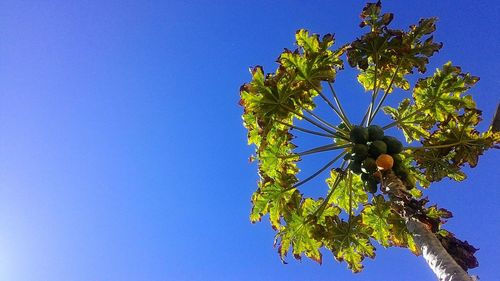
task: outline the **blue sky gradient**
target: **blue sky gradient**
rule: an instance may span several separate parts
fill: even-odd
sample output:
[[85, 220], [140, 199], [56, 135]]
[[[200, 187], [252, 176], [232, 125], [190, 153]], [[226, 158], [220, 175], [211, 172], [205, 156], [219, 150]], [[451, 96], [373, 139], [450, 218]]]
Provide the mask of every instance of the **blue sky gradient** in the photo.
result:
[[[254, 225], [249, 222], [250, 198], [256, 187], [256, 166], [247, 162], [254, 147], [247, 146], [238, 99], [239, 86], [250, 79], [248, 67], [261, 64], [269, 71], [274, 71], [276, 58], [283, 48], [292, 48], [296, 29], [305, 28], [317, 33], [335, 32], [338, 44], [343, 44], [362, 34], [358, 16], [365, 1], [6, 1], [0, 2], [0, 280], [13, 281], [169, 280], [180, 281], [213, 280], [420, 280], [434, 280], [434, 276], [421, 257], [415, 257], [404, 249], [378, 249], [376, 261], [368, 260], [362, 273], [354, 275], [326, 252], [322, 267], [304, 258], [302, 263], [289, 258], [289, 264], [283, 266], [273, 246], [274, 233], [267, 221]], [[498, 57], [500, 32], [498, 21], [500, 6], [496, 1], [425, 1], [385, 1], [383, 9], [395, 13], [394, 26], [405, 28], [422, 17], [439, 16], [435, 40], [444, 42], [444, 48], [431, 60], [430, 72], [449, 60], [482, 79], [472, 91], [485, 119], [480, 128], [484, 130], [488, 126], [499, 99]], [[442, 181], [426, 192], [432, 201], [452, 211], [455, 216], [446, 227], [481, 250], [476, 253], [481, 266], [471, 271], [485, 280], [498, 279], [500, 237], [498, 151], [488, 151], [475, 169], [468, 169], [469, 179], [461, 183]], [[358, 118], [369, 98], [356, 83], [355, 71], [347, 70], [338, 75], [337, 90], [350, 115]], [[304, 189], [314, 196], [323, 185], [324, 176]], [[317, 169], [313, 162], [305, 162], [304, 173]], [[400, 98], [391, 96], [388, 100], [393, 103]]]

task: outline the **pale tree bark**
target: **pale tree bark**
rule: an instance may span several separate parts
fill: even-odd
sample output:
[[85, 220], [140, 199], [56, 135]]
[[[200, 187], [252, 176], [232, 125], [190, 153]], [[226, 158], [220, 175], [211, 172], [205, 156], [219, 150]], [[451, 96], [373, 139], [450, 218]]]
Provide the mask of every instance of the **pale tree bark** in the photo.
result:
[[423, 223], [416, 218], [408, 203], [411, 202], [411, 197], [406, 190], [404, 183], [391, 170], [384, 173], [382, 179], [382, 191], [388, 194], [394, 207], [398, 212], [405, 219], [407, 228], [412, 235], [416, 244], [419, 248], [423, 257], [440, 281], [472, 281], [477, 278], [469, 276], [465, 270], [460, 266], [446, 250], [433, 232]]

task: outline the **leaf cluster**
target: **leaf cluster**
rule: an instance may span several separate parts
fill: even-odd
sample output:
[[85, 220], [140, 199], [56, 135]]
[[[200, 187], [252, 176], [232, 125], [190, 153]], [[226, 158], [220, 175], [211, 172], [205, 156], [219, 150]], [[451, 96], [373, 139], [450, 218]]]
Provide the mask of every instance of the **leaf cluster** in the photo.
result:
[[[407, 77], [415, 71], [425, 73], [430, 57], [441, 49], [442, 44], [434, 41], [432, 34], [435, 30], [436, 18], [422, 19], [406, 31], [388, 28], [393, 19], [392, 13], [382, 13], [380, 1], [366, 5], [361, 14], [361, 27], [369, 28], [366, 34], [346, 45], [333, 49], [334, 37], [331, 33], [321, 37], [302, 29], [295, 32], [295, 50], [285, 49], [278, 57], [276, 71], [267, 74], [260, 65], [250, 69], [251, 81], [240, 87], [240, 105], [244, 107], [243, 123], [248, 132], [248, 144], [255, 145], [255, 154], [250, 158], [258, 162], [258, 189], [252, 194], [250, 220], [257, 223], [267, 214], [272, 227], [276, 230], [275, 245], [282, 260], [290, 253], [299, 260], [303, 255], [320, 263], [322, 259], [321, 247], [328, 249], [338, 261], [345, 261], [352, 271], [357, 272], [363, 269], [362, 260], [375, 257], [375, 242], [385, 247], [404, 247], [418, 255], [418, 250], [405, 225], [405, 219], [391, 198], [382, 194], [372, 194], [366, 191], [361, 177], [352, 171], [354, 141], [349, 138], [353, 128], [360, 127], [367, 129], [388, 95], [397, 88], [411, 91], [411, 98], [404, 98], [396, 108], [387, 106], [382, 109], [394, 122], [380, 128], [384, 130], [397, 126], [408, 142], [416, 141], [422, 145], [415, 147], [406, 147], [402, 153], [398, 153], [397, 166], [404, 169], [404, 183], [415, 207], [415, 216], [435, 232], [443, 231], [440, 226], [452, 215], [449, 211], [432, 206], [426, 208], [427, 199], [419, 199], [423, 192], [415, 187], [418, 182], [423, 188], [446, 177], [462, 181], [466, 174], [460, 169], [466, 164], [475, 168], [479, 157], [486, 150], [499, 145], [500, 133], [490, 130], [481, 134], [477, 129], [482, 114], [467, 91], [478, 82], [478, 78], [449, 63], [436, 70], [433, 75], [420, 79], [412, 89]], [[366, 123], [366, 127], [356, 126], [350, 122], [343, 110], [333, 87], [337, 73], [344, 68], [343, 58], [344, 54], [349, 65], [359, 70], [358, 80], [365, 90], [371, 93], [372, 99], [362, 123]], [[310, 177], [299, 181], [297, 175], [300, 171], [297, 162], [305, 155], [340, 149], [339, 154]], [[296, 153], [294, 141], [297, 130], [328, 138], [327, 145]], [[331, 171], [326, 181], [325, 196], [318, 198], [307, 197], [298, 188], [324, 171]], [[318, 98], [325, 101], [340, 118], [339, 125], [333, 125], [313, 112]], [[334, 104], [323, 94], [326, 84], [333, 94]], [[472, 264], [470, 248], [463, 259], [465, 264]], [[298, 126], [305, 121], [321, 132]], [[372, 140], [367, 140], [366, 146], [371, 147]], [[451, 243], [459, 243], [450, 238]]]
[[278, 60], [279, 65], [276, 71], [265, 75], [262, 67], [258, 66], [251, 69], [252, 81], [240, 88], [240, 104], [244, 107], [243, 122], [248, 131], [248, 143], [256, 145], [256, 153], [254, 157], [259, 163], [259, 172], [260, 178], [257, 191], [253, 194], [252, 199], [253, 206], [250, 218], [253, 222], [260, 221], [262, 216], [269, 213], [272, 227], [278, 230], [282, 226], [279, 219], [295, 208], [289, 206], [291, 199], [302, 196], [295, 190], [294, 185], [297, 181], [296, 175], [299, 171], [296, 164], [299, 159], [292, 151], [296, 147], [292, 142], [292, 135], [289, 131], [295, 120], [303, 118], [303, 112], [315, 108], [313, 99], [321, 88], [321, 81], [333, 81], [337, 70], [342, 68], [342, 61], [338, 58], [343, 51], [334, 52], [328, 49], [335, 43], [332, 35], [326, 35], [321, 39], [316, 35], [310, 35], [306, 30], [299, 30], [296, 35], [296, 43], [298, 47], [295, 51], [286, 50], [281, 54]]
[[471, 95], [464, 94], [480, 79], [467, 73], [463, 73], [459, 67], [453, 66], [449, 61], [441, 69], [437, 69], [433, 76], [420, 79], [413, 90], [413, 102], [408, 99], [404, 99], [397, 108], [385, 107], [384, 111], [396, 122], [392, 123], [400, 128], [409, 142], [419, 140], [422, 146], [413, 148], [412, 156], [415, 161], [416, 166], [429, 182], [439, 181], [446, 177], [459, 181], [463, 180], [467, 177], [461, 169], [466, 163], [471, 167], [475, 167], [478, 161], [478, 157], [483, 154], [485, 150], [496, 146], [500, 140], [500, 134], [493, 132], [491, 128], [482, 134], [476, 129], [481, 119], [481, 111], [477, 110]]
[[422, 73], [426, 72], [426, 67], [430, 57], [441, 49], [442, 43], [434, 42], [432, 34], [436, 29], [435, 25], [437, 18], [421, 19], [417, 25], [411, 25], [408, 31], [393, 29], [388, 27], [393, 18], [393, 14], [389, 13], [381, 14], [381, 1], [369, 4], [365, 7], [360, 15], [362, 19], [361, 27], [368, 26], [370, 31], [350, 44], [350, 48], [347, 51], [348, 62], [353, 67], [358, 67], [361, 71], [358, 76], [358, 80], [364, 87], [368, 91], [378, 87], [388, 93], [393, 92], [393, 86], [406, 90], [410, 88], [409, 82], [405, 78], [406, 75], [412, 73], [415, 68]]

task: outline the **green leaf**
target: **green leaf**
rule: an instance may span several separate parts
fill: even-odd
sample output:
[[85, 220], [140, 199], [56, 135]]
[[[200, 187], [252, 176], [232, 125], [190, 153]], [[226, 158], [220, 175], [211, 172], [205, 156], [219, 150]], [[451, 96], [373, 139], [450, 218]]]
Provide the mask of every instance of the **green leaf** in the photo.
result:
[[463, 96], [463, 93], [473, 86], [480, 79], [467, 73], [462, 73], [460, 68], [452, 65], [450, 61], [444, 65], [442, 69], [437, 69], [435, 74], [431, 77], [419, 80], [416, 85], [413, 92], [413, 96], [416, 106], [422, 110], [428, 115], [438, 121], [445, 121], [449, 115], [456, 115], [459, 110], [464, 109], [471, 109], [475, 108], [475, 104], [470, 95]]
[[403, 161], [402, 165], [407, 169], [409, 177], [412, 177], [415, 181], [415, 185], [411, 186], [410, 192], [414, 198], [418, 198], [422, 196], [422, 192], [418, 189], [412, 187], [416, 187], [416, 181], [419, 181], [418, 182], [421, 187], [428, 188], [430, 185], [430, 183], [422, 172], [416, 167], [412, 164], [416, 161], [415, 160], [413, 156], [413, 152], [409, 150], [405, 150], [402, 154], [399, 155], [403, 157]]
[[387, 247], [390, 245], [390, 226], [388, 222], [388, 218], [391, 213], [390, 204], [384, 200], [383, 195], [378, 195], [372, 198], [372, 203], [366, 205], [361, 213], [362, 217], [362, 221], [371, 231], [370, 236], [377, 240], [382, 246]]
[[430, 218], [443, 220], [444, 219], [448, 219], [452, 217], [452, 213], [449, 211], [443, 208], [439, 208], [435, 205], [427, 208], [426, 209], [426, 216]]
[[392, 21], [392, 14], [385, 14], [382, 16], [380, 15], [381, 11], [381, 2], [377, 1], [376, 3], [367, 3], [361, 12], [360, 17], [362, 21], [359, 27], [370, 26], [372, 31], [378, 30], [387, 25]]
[[395, 213], [392, 212], [388, 218], [388, 222], [390, 225], [390, 235], [391, 245], [394, 246], [407, 248], [416, 255], [420, 255], [420, 252], [414, 241], [411, 233], [407, 230], [406, 225], [404, 219]]
[[[240, 88], [240, 103], [244, 108], [244, 113], [243, 118], [245, 122], [244, 124], [249, 130], [259, 128], [263, 128], [269, 125], [274, 126], [274, 120], [285, 121], [298, 116], [294, 113], [299, 112], [303, 109], [313, 109], [315, 106], [312, 100], [317, 93], [308, 85], [303, 81], [298, 81], [294, 73], [288, 74], [283, 67], [279, 67], [275, 73], [268, 74], [264, 76], [262, 67], [258, 66], [251, 70], [252, 76], [252, 81], [244, 85]], [[247, 114], [251, 117], [246, 118]]]
[[334, 44], [334, 35], [326, 34], [321, 41], [317, 34], [309, 35], [308, 31], [302, 29], [297, 31], [296, 36], [296, 44], [301, 48], [294, 51], [286, 50], [279, 56], [278, 61], [288, 74], [296, 76], [297, 81], [303, 81], [307, 82], [307, 86], [312, 87], [312, 90], [317, 91], [321, 89], [321, 81], [334, 81], [336, 73], [339, 69], [343, 68], [343, 61], [339, 58], [343, 51], [338, 52], [334, 52], [328, 49]]
[[[304, 29], [301, 29], [296, 32], [296, 44], [301, 47], [306, 53], [316, 53], [320, 50], [319, 37], [317, 34], [312, 34], [314, 35], [310, 36], [308, 31]], [[333, 43], [333, 37], [332, 40], [328, 40], [327, 45], [327, 47], [330, 47]]]
[[[387, 25], [393, 20], [393, 15], [389, 13], [381, 14], [381, 7], [380, 2], [376, 3], [370, 3], [366, 6], [361, 15], [362, 20], [361, 27], [366, 26], [370, 26], [371, 30], [360, 38], [351, 43], [351, 47], [347, 50], [348, 62], [353, 67], [357, 67], [361, 70], [361, 74], [358, 79], [366, 89], [373, 90], [378, 87], [379, 83], [388, 92], [392, 91], [393, 86], [388, 87], [394, 76], [394, 86], [406, 89], [410, 88], [404, 76], [413, 72], [414, 68], [418, 69], [421, 74], [425, 72], [429, 59], [433, 54], [441, 49], [442, 44], [434, 42], [431, 34], [435, 31], [435, 26], [436, 18], [423, 19], [416, 25], [411, 25], [409, 31], [387, 29]], [[373, 86], [375, 78], [380, 81], [377, 83], [377, 87]]]
[[337, 218], [330, 218], [326, 228], [325, 238], [323, 241], [324, 245], [334, 253], [336, 259], [340, 261], [346, 261], [350, 269], [354, 272], [360, 272], [363, 268], [362, 262], [365, 257], [375, 258], [375, 249], [371, 243], [367, 231], [361, 223], [361, 216], [353, 216], [350, 223], [341, 220]]
[[424, 144], [425, 147], [439, 149], [443, 154], [446, 153], [452, 155], [452, 160], [455, 165], [460, 166], [468, 163], [470, 167], [476, 167], [479, 157], [486, 150], [496, 145], [500, 139], [500, 134], [494, 133], [490, 130], [484, 133], [477, 132], [475, 128], [481, 120], [481, 112], [478, 110], [466, 110], [464, 114], [457, 117], [449, 116], [447, 120], [439, 124], [438, 128], [432, 135], [425, 139]]
[[414, 151], [414, 155], [418, 168], [422, 170], [425, 176], [428, 181], [433, 182], [439, 181], [446, 177], [450, 178], [456, 181], [462, 181], [466, 178], [466, 174], [461, 171], [459, 167], [452, 162], [453, 154], [444, 154], [440, 151], [436, 149], [428, 149], [424, 148], [420, 149]]
[[[347, 178], [348, 179], [343, 179], [336, 187], [329, 201], [342, 209], [347, 212], [351, 211], [357, 210], [360, 204], [366, 203], [368, 199], [367, 193], [363, 190], [363, 183], [359, 175], [351, 173]], [[330, 176], [326, 181], [331, 190], [337, 177], [340, 176], [338, 172], [331, 169]], [[347, 180], [350, 178], [352, 180]]]
[[[426, 66], [429, 62], [429, 59], [434, 53], [439, 51], [442, 47], [442, 43], [437, 43], [433, 41], [433, 37], [431, 34], [435, 31], [437, 18], [427, 18], [425, 19], [421, 19], [417, 25], [411, 25], [409, 31], [405, 33], [401, 33], [398, 31], [388, 31], [395, 34], [395, 38], [392, 42], [391, 46], [394, 51], [395, 57], [398, 57], [401, 61], [401, 68], [408, 73], [413, 73], [412, 69], [416, 68], [421, 73], [426, 73]], [[424, 36], [429, 36], [425, 38]]]
[[[409, 82], [404, 78], [404, 73], [396, 68], [394, 67], [385, 67], [388, 69], [383, 69], [377, 70], [377, 87], [378, 87], [388, 93], [391, 93], [395, 87], [400, 88], [404, 90], [409, 90], [410, 86]], [[374, 89], [375, 75], [375, 65], [370, 65], [365, 71], [361, 72], [358, 76], [358, 82], [364, 87], [365, 91], [371, 91]]]
[[429, 135], [428, 129], [432, 127], [434, 123], [432, 119], [427, 116], [414, 105], [410, 104], [410, 99], [405, 99], [399, 104], [398, 109], [387, 106], [383, 108], [384, 112], [390, 116], [396, 122], [398, 127], [402, 129], [404, 135], [407, 142], [411, 142], [415, 140], [418, 140]]
[[408, 191], [413, 198], [421, 198], [423, 196], [423, 192], [419, 189], [417, 188], [413, 188]]
[[471, 167], [476, 167], [479, 157], [486, 150], [497, 145], [500, 140], [500, 134], [494, 133], [490, 130], [481, 134], [475, 128], [481, 120], [480, 116], [481, 112], [474, 109], [466, 109], [464, 114], [459, 116], [449, 115], [445, 121], [439, 123], [436, 130], [422, 141], [423, 147], [416, 149], [413, 154], [419, 169], [424, 171], [426, 178], [430, 181], [438, 181], [445, 177], [448, 177], [458, 181], [465, 179], [466, 175], [460, 169], [466, 162]]
[[293, 201], [292, 199], [298, 196], [296, 189], [287, 189], [274, 180], [269, 179], [267, 180], [262, 180], [259, 184], [259, 188], [252, 196], [252, 209], [250, 219], [253, 223], [261, 220], [262, 216], [270, 213], [270, 221], [273, 228], [278, 230], [281, 226], [280, 221], [282, 215], [287, 212], [288, 204]]
[[315, 225], [323, 223], [326, 217], [333, 217], [339, 215], [339, 209], [329, 205], [319, 217], [315, 217], [315, 212], [323, 202], [323, 200], [315, 200], [308, 198], [303, 200], [299, 208], [294, 209], [290, 214], [285, 217], [286, 225], [282, 227], [276, 237], [276, 244], [278, 247], [278, 251], [283, 262], [291, 246], [293, 255], [296, 259], [300, 259], [302, 254], [303, 254], [321, 264], [322, 260], [322, 256], [319, 250], [322, 245], [322, 242], [314, 237]]
[[296, 166], [295, 162], [299, 160], [298, 156], [294, 156], [293, 151], [295, 145], [290, 142], [292, 136], [286, 132], [273, 128], [267, 133], [265, 140], [265, 146], [261, 144], [257, 153], [257, 158], [260, 162], [259, 165], [259, 169], [262, 174], [272, 178], [277, 179], [282, 173], [297, 174], [299, 170]]

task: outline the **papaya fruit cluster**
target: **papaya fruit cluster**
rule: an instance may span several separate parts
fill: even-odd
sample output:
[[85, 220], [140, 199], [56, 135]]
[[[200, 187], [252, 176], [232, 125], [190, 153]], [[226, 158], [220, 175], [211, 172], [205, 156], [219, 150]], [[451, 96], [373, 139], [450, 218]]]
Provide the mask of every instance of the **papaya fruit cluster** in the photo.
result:
[[356, 174], [360, 174], [364, 184], [365, 192], [376, 193], [380, 179], [374, 175], [379, 170], [383, 171], [391, 169], [403, 180], [409, 175], [402, 163], [402, 159], [399, 154], [403, 149], [403, 145], [397, 138], [390, 136], [385, 136], [382, 128], [376, 125], [372, 125], [368, 127], [355, 126], [351, 129], [349, 137], [353, 144], [351, 152], [348, 156], [350, 162], [349, 169]]

